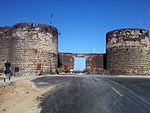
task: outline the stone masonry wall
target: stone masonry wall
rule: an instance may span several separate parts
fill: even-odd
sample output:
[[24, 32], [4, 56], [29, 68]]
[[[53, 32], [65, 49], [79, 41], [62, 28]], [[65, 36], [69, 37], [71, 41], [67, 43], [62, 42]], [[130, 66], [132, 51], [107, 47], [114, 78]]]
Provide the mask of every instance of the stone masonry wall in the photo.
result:
[[[35, 26], [31, 23], [20, 23], [10, 27], [0, 27], [0, 68], [3, 68], [4, 62], [9, 61], [12, 65], [12, 70], [14, 73], [15, 67], [19, 67], [21, 73], [23, 74], [38, 73], [42, 71], [44, 73], [50, 73], [54, 69], [58, 68], [59, 72], [64, 72], [64, 66], [67, 65], [69, 69], [74, 69], [74, 57], [86, 57], [86, 73], [93, 74], [97, 74], [106, 73], [112, 75], [146, 75], [150, 74], [150, 41], [148, 31], [143, 29], [123, 29], [111, 31], [106, 34], [106, 54], [82, 53], [58, 53], [58, 30], [51, 26], [43, 24], [36, 24]], [[40, 65], [40, 70], [39, 68]]]
[[86, 70], [87, 72], [85, 73], [94, 74], [92, 73], [97, 74], [102, 74], [104, 71], [104, 54], [86, 54], [86, 60], [87, 58], [86, 65]]
[[51, 69], [55, 69], [57, 68], [58, 60], [58, 56], [57, 58], [58, 52], [58, 33], [57, 29], [51, 26], [43, 24], [36, 24], [34, 27], [32, 23], [19, 23], [21, 24], [17, 24], [11, 27], [1, 27], [0, 30], [0, 53], [1, 51], [0, 58], [0, 66], [2, 67], [4, 63], [5, 59], [6, 60], [12, 63], [12, 69], [14, 70], [15, 67], [19, 67], [21, 73], [32, 73], [38, 72], [37, 67], [39, 65], [41, 65], [41, 69], [43, 73], [49, 73]]
[[58, 67], [60, 72], [65, 72], [64, 67], [66, 65], [67, 65], [69, 69], [74, 69], [74, 55], [71, 53], [59, 53], [58, 58], [59, 58], [58, 61]]
[[150, 74], [150, 51], [149, 47], [150, 45], [148, 32], [147, 30], [139, 29], [120, 29], [122, 30], [117, 30], [107, 33], [106, 37], [107, 39], [107, 48], [106, 52], [107, 58], [107, 71], [109, 71], [109, 74], [115, 75], [117, 74], [121, 75], [138, 74]]
[[85, 57], [86, 59], [86, 73], [93, 74], [99, 74], [103, 72], [104, 70], [104, 58], [103, 60], [104, 54], [92, 54], [92, 53], [90, 54], [86, 53], [88, 54], [76, 53], [59, 53], [59, 68], [61, 71], [62, 72], [66, 71], [64, 70], [64, 66], [67, 65], [71, 70], [71, 68], [74, 69], [74, 57]]
[[3, 27], [1, 28], [0, 29], [0, 67], [2, 67], [4, 62], [5, 62], [5, 59], [9, 59], [9, 56], [10, 52], [9, 54], [10, 48], [11, 39], [8, 37], [10, 35], [8, 31], [10, 30], [10, 27]]

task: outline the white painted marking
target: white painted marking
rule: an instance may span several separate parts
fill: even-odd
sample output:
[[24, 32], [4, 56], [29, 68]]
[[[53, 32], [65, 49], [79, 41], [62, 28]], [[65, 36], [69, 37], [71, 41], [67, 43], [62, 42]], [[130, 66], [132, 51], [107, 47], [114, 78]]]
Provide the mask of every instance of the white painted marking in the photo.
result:
[[49, 83], [47, 82], [40, 82], [37, 84], [42, 85], [47, 85]]
[[123, 95], [117, 90], [113, 87], [112, 88], [119, 96], [123, 97]]

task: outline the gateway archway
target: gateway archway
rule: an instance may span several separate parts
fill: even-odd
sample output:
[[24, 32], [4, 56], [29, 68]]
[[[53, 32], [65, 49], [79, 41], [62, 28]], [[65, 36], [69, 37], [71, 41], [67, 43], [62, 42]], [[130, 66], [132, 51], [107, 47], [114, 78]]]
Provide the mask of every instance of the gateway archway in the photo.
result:
[[[83, 62], [84, 61], [83, 65], [81, 66], [85, 67], [85, 69], [86, 73], [93, 74], [98, 74], [103, 72], [104, 70], [104, 54], [92, 53], [59, 53], [59, 61], [58, 59], [59, 63], [58, 62], [59, 66], [59, 71], [62, 72], [70, 72], [70, 69], [75, 69], [76, 71], [76, 58], [84, 58], [84, 60], [83, 61], [81, 60]], [[67, 70], [64, 69], [64, 67], [68, 67], [66, 68]], [[78, 70], [78, 67], [77, 68]]]
[[77, 72], [85, 72], [86, 70], [86, 57], [74, 57], [74, 71]]

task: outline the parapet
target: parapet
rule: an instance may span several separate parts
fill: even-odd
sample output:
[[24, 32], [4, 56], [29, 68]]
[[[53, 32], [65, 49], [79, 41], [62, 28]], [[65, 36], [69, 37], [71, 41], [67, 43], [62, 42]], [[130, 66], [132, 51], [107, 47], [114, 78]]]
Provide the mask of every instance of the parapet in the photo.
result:
[[33, 23], [19, 23], [14, 25], [11, 27], [14, 29], [22, 28], [20, 29], [25, 28], [33, 28]]
[[37, 28], [39, 28], [44, 32], [49, 32], [55, 34], [59, 35], [58, 34], [58, 30], [54, 27], [49, 25], [43, 24], [37, 23], [39, 24], [35, 24], [36, 29]]
[[12, 26], [8, 26], [10, 27], [7, 26], [3, 27], [0, 27], [0, 32], [7, 34], [7, 33], [11, 34], [8, 32], [12, 32], [18, 29], [23, 29], [30, 30], [34, 29], [39, 28], [39, 32], [46, 32], [44, 33], [48, 32], [54, 35], [58, 35], [58, 30], [54, 27], [49, 25], [43, 24], [35, 24], [35, 27], [33, 23], [18, 23]]
[[12, 27], [8, 26], [3, 26], [5, 27], [0, 27], [0, 38], [5, 38], [3, 37], [7, 38], [5, 37], [9, 38], [6, 36], [10, 36], [11, 35], [11, 31]]
[[124, 29], [114, 30], [110, 32], [109, 31], [106, 35], [106, 38], [107, 48], [117, 47], [124, 46], [145, 46], [149, 45], [149, 31], [144, 29], [134, 29], [128, 28], [130, 29]]
[[[126, 29], [120, 29], [111, 31], [106, 34], [107, 35], [105, 36], [110, 38], [114, 36], [124, 36], [122, 35], [127, 36], [139, 36], [137, 35], [145, 36], [149, 37], [148, 32], [149, 34], [149, 31], [144, 29], [140, 29], [134, 28], [136, 29], [130, 28]], [[139, 38], [144, 38], [142, 37], [141, 37]]]
[[3, 26], [5, 27], [0, 27], [0, 32], [3, 31], [7, 31], [11, 29], [13, 27], [7, 26]]

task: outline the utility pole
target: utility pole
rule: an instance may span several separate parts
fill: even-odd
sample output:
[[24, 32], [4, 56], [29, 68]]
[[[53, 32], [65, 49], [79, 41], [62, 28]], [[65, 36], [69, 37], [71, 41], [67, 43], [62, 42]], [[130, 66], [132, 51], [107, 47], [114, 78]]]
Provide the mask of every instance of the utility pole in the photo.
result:
[[52, 19], [53, 15], [51, 13], [50, 18], [50, 26], [52, 23]]

